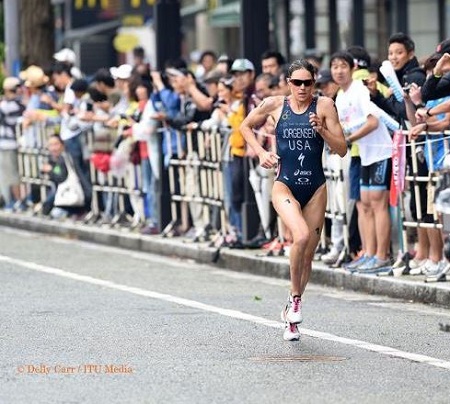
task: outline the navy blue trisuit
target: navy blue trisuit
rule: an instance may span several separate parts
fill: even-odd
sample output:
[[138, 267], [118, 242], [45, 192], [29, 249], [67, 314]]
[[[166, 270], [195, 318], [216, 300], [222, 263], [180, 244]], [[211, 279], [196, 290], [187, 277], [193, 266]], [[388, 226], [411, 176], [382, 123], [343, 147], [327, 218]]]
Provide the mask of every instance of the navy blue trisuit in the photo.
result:
[[322, 160], [322, 156], [324, 145], [324, 141], [321, 135], [317, 133], [309, 121], [309, 115], [311, 112], [316, 113], [317, 105], [317, 97], [314, 97], [311, 103], [304, 113], [300, 114], [293, 112], [286, 97], [283, 104], [282, 112], [276, 127], [276, 139], [277, 153], [279, 157], [277, 173], [275, 180], [284, 183], [290, 190], [303, 209], [313, 196], [318, 188], [324, 184], [326, 180], [323, 169]]

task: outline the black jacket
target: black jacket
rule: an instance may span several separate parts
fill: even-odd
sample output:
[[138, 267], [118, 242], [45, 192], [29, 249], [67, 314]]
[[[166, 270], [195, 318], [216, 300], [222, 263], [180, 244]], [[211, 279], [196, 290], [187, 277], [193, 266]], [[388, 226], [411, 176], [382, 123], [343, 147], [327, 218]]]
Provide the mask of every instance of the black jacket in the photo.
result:
[[[426, 73], [419, 65], [417, 58], [415, 57], [406, 63], [404, 67], [396, 72], [397, 77], [400, 83], [403, 87], [407, 84], [415, 83], [419, 86], [423, 85], [426, 79]], [[404, 102], [399, 102], [392, 94], [389, 98], [385, 98], [379, 91], [375, 96], [371, 96], [371, 100], [379, 107], [392, 116], [400, 122], [407, 120], [406, 108]]]
[[443, 77], [439, 78], [435, 77], [433, 74], [428, 77], [422, 87], [421, 92], [422, 98], [422, 102], [425, 103], [430, 100], [438, 99], [450, 95], [450, 73], [446, 73]]

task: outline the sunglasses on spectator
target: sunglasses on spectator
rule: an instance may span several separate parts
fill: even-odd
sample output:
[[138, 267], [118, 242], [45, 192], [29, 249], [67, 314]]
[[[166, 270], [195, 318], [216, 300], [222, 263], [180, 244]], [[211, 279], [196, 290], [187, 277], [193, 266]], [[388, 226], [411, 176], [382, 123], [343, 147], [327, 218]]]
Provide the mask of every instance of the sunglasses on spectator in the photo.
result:
[[302, 85], [306, 86], [304, 87], [309, 87], [313, 85], [314, 81], [313, 79], [302, 80], [300, 79], [289, 79], [289, 82], [293, 84], [294, 86], [299, 87]]

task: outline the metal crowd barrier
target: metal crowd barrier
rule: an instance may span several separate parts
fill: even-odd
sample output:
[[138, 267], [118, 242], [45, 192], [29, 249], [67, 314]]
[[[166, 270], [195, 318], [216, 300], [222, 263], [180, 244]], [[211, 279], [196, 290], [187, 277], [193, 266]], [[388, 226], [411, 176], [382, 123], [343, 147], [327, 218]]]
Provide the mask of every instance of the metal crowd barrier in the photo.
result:
[[[445, 131], [441, 132], [422, 132], [421, 135], [425, 140], [417, 141], [413, 140], [409, 143], [405, 142], [405, 149], [410, 146], [411, 152], [411, 166], [408, 173], [405, 173], [404, 180], [412, 183], [415, 197], [416, 214], [417, 220], [412, 220], [407, 214], [407, 209], [405, 206], [405, 198], [409, 188], [405, 185], [403, 190], [399, 195], [398, 202], [401, 230], [399, 236], [399, 248], [397, 260], [392, 267], [398, 267], [405, 265], [406, 269], [405, 274], [409, 269], [409, 261], [410, 257], [408, 249], [408, 229], [421, 228], [431, 228], [443, 230], [442, 218], [437, 211], [435, 205], [435, 199], [436, 187], [442, 180], [442, 175], [443, 171], [438, 170], [434, 167], [435, 153], [432, 144], [438, 142], [443, 142], [443, 150], [441, 150], [442, 160], [449, 154], [449, 147], [450, 131]], [[432, 223], [428, 223], [423, 220], [420, 192], [420, 188], [421, 184], [426, 184], [427, 188], [427, 214], [432, 215], [433, 219]], [[428, 176], [423, 176], [419, 175], [418, 168], [418, 157], [422, 158], [426, 152], [428, 159]], [[403, 131], [400, 136], [408, 137], [408, 131]], [[392, 270], [388, 274], [393, 275]], [[438, 135], [443, 137], [437, 138]]]
[[[84, 220], [85, 223], [90, 224], [98, 223], [113, 226], [127, 226], [132, 229], [142, 227], [145, 223], [145, 219], [141, 171], [139, 165], [136, 165], [127, 160], [122, 160], [120, 169], [104, 171], [97, 169], [90, 157], [95, 153], [102, 153], [105, 159], [112, 159], [114, 151], [96, 150], [94, 146], [95, 142], [95, 134], [93, 130], [88, 130], [84, 139], [87, 145], [87, 149], [89, 154], [89, 164], [90, 178], [92, 186], [92, 196], [91, 209]], [[123, 129], [121, 127], [113, 131], [115, 140], [120, 137]], [[130, 203], [134, 214], [127, 212], [126, 203], [127, 197]], [[103, 211], [102, 213], [100, 199], [103, 198]], [[123, 142], [129, 142], [125, 138]]]
[[[221, 168], [221, 161], [222, 147], [221, 134], [217, 131], [206, 132], [200, 131], [188, 131], [184, 133], [177, 130], [177, 150], [172, 151], [168, 169], [169, 175], [169, 185], [171, 197], [171, 221], [164, 229], [162, 233], [164, 237], [172, 235], [177, 226], [181, 226], [185, 229], [189, 228], [188, 217], [188, 209], [195, 230], [194, 241], [204, 240], [208, 239], [210, 231], [215, 230], [222, 232], [226, 232], [227, 222], [226, 213], [223, 206], [224, 195], [223, 176]], [[170, 132], [166, 131], [165, 136], [170, 136]], [[170, 144], [169, 139], [166, 144]]]
[[[331, 154], [325, 149], [324, 156], [324, 171], [326, 179], [327, 189], [327, 204], [325, 213], [325, 217], [332, 220], [331, 226], [342, 226], [343, 244], [344, 244], [336, 263], [331, 265], [333, 267], [338, 267], [349, 260], [350, 255], [348, 218], [350, 213], [348, 210], [349, 203], [347, 181], [348, 183], [349, 153], [343, 158], [335, 154]], [[322, 231], [320, 244], [322, 252], [327, 250], [326, 241], [325, 226]], [[332, 227], [331, 232], [335, 231]]]
[[25, 126], [21, 122], [16, 125], [16, 137], [18, 144], [18, 162], [19, 174], [21, 185], [21, 202], [27, 204], [32, 194], [32, 187], [39, 189], [40, 200], [45, 200], [48, 189], [53, 184], [48, 180], [48, 176], [41, 173], [40, 169], [42, 165], [48, 158], [48, 152], [46, 148], [48, 138], [52, 135], [56, 133], [56, 129], [54, 125], [46, 125], [45, 122], [38, 122]]

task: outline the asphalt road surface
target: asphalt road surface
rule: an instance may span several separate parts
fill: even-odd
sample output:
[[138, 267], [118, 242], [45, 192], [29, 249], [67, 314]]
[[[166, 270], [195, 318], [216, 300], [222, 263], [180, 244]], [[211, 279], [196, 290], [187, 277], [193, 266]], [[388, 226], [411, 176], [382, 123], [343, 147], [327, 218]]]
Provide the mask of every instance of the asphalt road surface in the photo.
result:
[[185, 261], [8, 229], [0, 227], [0, 403], [271, 403], [450, 403], [450, 332], [444, 331], [450, 322], [450, 310], [381, 297], [309, 285], [304, 298], [304, 319], [299, 342], [286, 342], [282, 340], [283, 325], [279, 317], [287, 295], [288, 283], [284, 280], [247, 275]]

